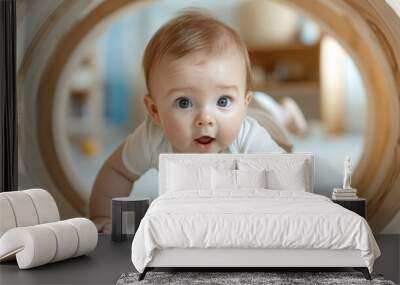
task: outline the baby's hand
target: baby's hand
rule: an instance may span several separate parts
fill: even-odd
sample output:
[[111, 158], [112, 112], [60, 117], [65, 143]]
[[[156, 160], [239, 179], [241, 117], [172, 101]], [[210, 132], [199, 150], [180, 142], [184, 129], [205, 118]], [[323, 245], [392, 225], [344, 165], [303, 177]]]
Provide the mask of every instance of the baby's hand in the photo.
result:
[[107, 234], [111, 234], [111, 218], [107, 217], [96, 217], [92, 218], [93, 223], [95, 224], [98, 232], [101, 233]]

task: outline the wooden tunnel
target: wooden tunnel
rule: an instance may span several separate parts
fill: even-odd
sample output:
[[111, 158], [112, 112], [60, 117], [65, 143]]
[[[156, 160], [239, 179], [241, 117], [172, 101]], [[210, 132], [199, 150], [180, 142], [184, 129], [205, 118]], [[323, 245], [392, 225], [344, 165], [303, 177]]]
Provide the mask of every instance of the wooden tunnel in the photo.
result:
[[[64, 218], [84, 213], [86, 206], [84, 200], [76, 191], [72, 176], [65, 169], [61, 162], [69, 159], [61, 157], [60, 140], [54, 133], [58, 123], [54, 121], [57, 89], [68, 67], [67, 63], [74, 60], [74, 50], [90, 42], [102, 28], [107, 23], [128, 7], [133, 9], [139, 5], [146, 5], [145, 1], [124, 0], [96, 1], [63, 0], [42, 2], [36, 1], [17, 2], [17, 39], [19, 46], [17, 51], [19, 127], [19, 150], [24, 170], [32, 179], [31, 183], [47, 189], [54, 195]], [[354, 184], [359, 190], [359, 194], [368, 199], [368, 220], [375, 233], [379, 232], [387, 226], [400, 211], [400, 24], [400, 3], [395, 0], [283, 0], [284, 3], [293, 7], [319, 23], [341, 43], [351, 55], [358, 66], [366, 86], [368, 107], [365, 141], [362, 157], [354, 174]]]

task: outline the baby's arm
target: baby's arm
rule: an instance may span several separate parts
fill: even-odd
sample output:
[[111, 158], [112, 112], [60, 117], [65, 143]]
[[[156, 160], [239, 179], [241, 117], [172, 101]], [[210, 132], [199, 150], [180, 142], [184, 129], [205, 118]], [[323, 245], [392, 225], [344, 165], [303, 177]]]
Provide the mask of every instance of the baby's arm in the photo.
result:
[[118, 197], [128, 196], [132, 188], [133, 184], [139, 177], [131, 173], [124, 165], [122, 159], [122, 151], [124, 144], [123, 142], [111, 155], [102, 166], [97, 176], [91, 193], [89, 209], [90, 217], [96, 225], [99, 232], [107, 233], [111, 233], [111, 198]]
[[[251, 117], [256, 113], [252, 112], [251, 115], [246, 117], [244, 121], [238, 138], [240, 143], [239, 148], [239, 152], [244, 153], [254, 153], [277, 152], [286, 152], [281, 145], [276, 142], [271, 136], [268, 131], [265, 127], [260, 125], [257, 120]], [[268, 125], [269, 128], [271, 125]]]

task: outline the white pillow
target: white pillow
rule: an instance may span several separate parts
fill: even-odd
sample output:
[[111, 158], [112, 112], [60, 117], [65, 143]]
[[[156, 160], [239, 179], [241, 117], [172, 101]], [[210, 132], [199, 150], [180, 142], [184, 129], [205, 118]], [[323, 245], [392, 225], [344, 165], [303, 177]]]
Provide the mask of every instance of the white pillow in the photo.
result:
[[212, 186], [213, 190], [237, 190], [243, 188], [267, 188], [267, 181], [266, 170], [238, 170], [218, 169], [212, 168]]
[[228, 190], [236, 190], [236, 170], [224, 169], [220, 169], [212, 168], [212, 189], [217, 190], [221, 189]]
[[169, 163], [167, 167], [167, 191], [181, 191], [197, 189], [204, 189], [208, 190], [211, 189], [211, 167], [203, 166], [194, 166], [192, 165], [189, 167], [183, 164]]
[[308, 181], [307, 183], [305, 164], [301, 163], [302, 164], [298, 164], [291, 168], [287, 168], [281, 171], [276, 169], [272, 169], [267, 171], [268, 188], [274, 190], [279, 190], [302, 191], [307, 191]]
[[237, 187], [238, 189], [243, 188], [268, 188], [267, 179], [267, 172], [264, 168], [263, 170], [236, 170], [237, 183]]
[[310, 172], [311, 172], [309, 160], [289, 159], [288, 157], [282, 158], [277, 157], [273, 159], [242, 159], [238, 160], [238, 168], [241, 170], [256, 170], [267, 169], [267, 175], [268, 189], [277, 190], [309, 191], [312, 191], [312, 182], [310, 179]]

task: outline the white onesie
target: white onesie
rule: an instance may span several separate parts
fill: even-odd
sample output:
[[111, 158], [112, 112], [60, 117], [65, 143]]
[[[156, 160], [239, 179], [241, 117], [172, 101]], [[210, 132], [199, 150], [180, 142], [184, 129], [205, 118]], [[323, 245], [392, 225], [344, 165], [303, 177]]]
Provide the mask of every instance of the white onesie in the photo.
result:
[[[123, 148], [122, 155], [122, 160], [126, 168], [134, 174], [138, 176], [142, 175], [148, 170], [152, 168], [158, 169], [158, 162], [159, 154], [164, 153], [174, 153], [173, 149], [171, 145], [167, 140], [162, 129], [155, 124], [146, 116], [145, 121], [138, 126], [133, 133], [126, 138]], [[265, 128], [261, 127], [256, 120], [248, 116], [246, 116], [242, 123], [239, 133], [237, 137], [224, 153], [250, 153], [273, 152], [285, 152], [275, 142], [268, 133]]]

